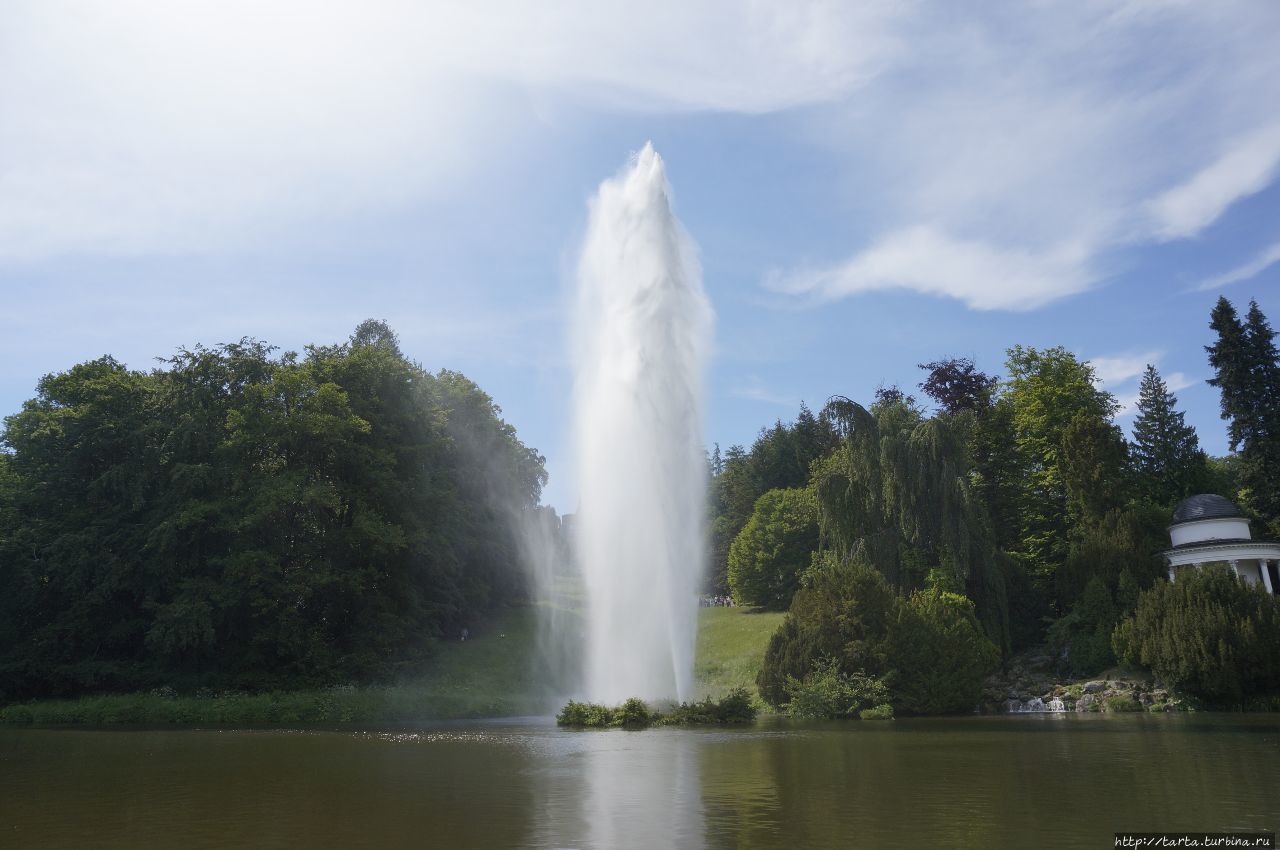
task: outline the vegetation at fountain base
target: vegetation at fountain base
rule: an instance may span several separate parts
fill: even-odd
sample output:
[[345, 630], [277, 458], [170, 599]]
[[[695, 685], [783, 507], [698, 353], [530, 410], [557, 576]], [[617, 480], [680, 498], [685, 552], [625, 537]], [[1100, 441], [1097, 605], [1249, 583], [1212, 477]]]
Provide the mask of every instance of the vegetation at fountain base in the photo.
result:
[[746, 688], [736, 688], [720, 699], [706, 698], [701, 701], [675, 704], [669, 707], [652, 708], [639, 698], [630, 698], [617, 707], [571, 701], [564, 706], [556, 716], [557, 725], [570, 728], [618, 728], [635, 730], [658, 726], [693, 726], [747, 724], [755, 720], [758, 711]]

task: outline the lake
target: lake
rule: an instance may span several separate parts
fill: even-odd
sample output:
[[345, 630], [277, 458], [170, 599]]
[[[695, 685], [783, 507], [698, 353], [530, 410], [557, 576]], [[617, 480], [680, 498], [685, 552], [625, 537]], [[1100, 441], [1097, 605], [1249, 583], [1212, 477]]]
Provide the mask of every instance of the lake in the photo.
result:
[[770, 718], [747, 730], [562, 731], [547, 719], [428, 724], [411, 728], [303, 730], [0, 729], [0, 847], [534, 847], [539, 848], [696, 847], [1111, 847], [1114, 831], [1275, 830], [1280, 822], [1280, 715], [1201, 714], [996, 716], [814, 724]]

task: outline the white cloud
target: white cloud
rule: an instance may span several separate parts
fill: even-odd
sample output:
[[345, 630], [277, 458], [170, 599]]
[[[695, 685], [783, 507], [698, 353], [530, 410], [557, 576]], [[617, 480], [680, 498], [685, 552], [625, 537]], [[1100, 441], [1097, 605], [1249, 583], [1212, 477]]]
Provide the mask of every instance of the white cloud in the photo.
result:
[[[914, 50], [843, 103], [823, 110], [813, 129], [815, 139], [847, 162], [851, 217], [872, 233], [852, 257], [781, 276], [803, 292], [821, 291], [832, 297], [895, 287], [960, 298], [977, 309], [1030, 309], [1098, 284], [1115, 268], [1119, 250], [1195, 233], [1219, 218], [1233, 203], [1274, 179], [1280, 133], [1271, 104], [1280, 102], [1280, 6], [1260, 0], [1227, 0], [1216, 4], [1083, 1], [993, 5], [957, 14], [954, 6], [935, 3], [906, 37]], [[890, 274], [869, 273], [883, 264], [885, 248], [918, 231], [939, 235]], [[966, 275], [975, 262], [951, 270], [953, 259], [977, 257], [1000, 273], [983, 282]]]
[[1221, 157], [1183, 183], [1162, 194], [1151, 202], [1150, 209], [1157, 237], [1166, 240], [1195, 236], [1216, 221], [1230, 205], [1265, 188], [1274, 179], [1280, 160], [1280, 125], [1273, 125], [1235, 141]]
[[1252, 260], [1240, 266], [1218, 275], [1208, 278], [1196, 287], [1197, 291], [1215, 290], [1236, 283], [1251, 279], [1273, 265], [1280, 261], [1280, 241], [1266, 248]]
[[1042, 253], [996, 247], [982, 242], [959, 240], [925, 225], [894, 232], [843, 264], [823, 269], [796, 272], [769, 280], [770, 288], [795, 294], [810, 294], [825, 301], [868, 291], [902, 289], [956, 298], [975, 310], [1029, 310], [1089, 287], [1093, 277], [1079, 260], [1078, 250], [1068, 246]]
[[[1118, 416], [1123, 418], [1135, 413], [1139, 396], [1137, 379], [1144, 373], [1148, 364], [1158, 366], [1165, 353], [1161, 350], [1151, 350], [1143, 352], [1110, 355], [1091, 358], [1089, 362], [1093, 367], [1097, 384], [1114, 395], [1119, 405]], [[1175, 392], [1193, 385], [1197, 382], [1181, 371], [1161, 376], [1170, 392]]]
[[1091, 358], [1090, 362], [1094, 369], [1098, 382], [1105, 385], [1114, 385], [1139, 376], [1143, 373], [1148, 364], [1157, 365], [1163, 356], [1164, 351], [1153, 350], [1134, 354], [1125, 354]]
[[784, 4], [662, 1], [622, 4], [575, 0], [554, 3], [379, 0], [325, 3], [224, 1], [215, 3], [137, 1], [44, 3], [7, 3], [0, 53], [0, 261], [74, 253], [183, 252], [250, 238], [263, 227], [448, 195], [491, 163], [537, 141], [538, 105], [548, 97], [571, 98], [609, 109], [718, 110], [758, 113], [841, 97], [875, 75], [901, 48], [892, 28], [908, 7], [888, 2], [845, 4], [814, 0]]
[[1169, 391], [1176, 392], [1194, 385], [1199, 382], [1197, 380], [1189, 377], [1185, 373], [1179, 372], [1173, 372], [1163, 378]]
[[736, 398], [787, 407], [794, 407], [798, 409], [799, 402], [793, 398], [781, 395], [769, 390], [762, 385], [758, 378], [753, 377], [748, 384], [736, 387], [730, 391], [730, 395]]

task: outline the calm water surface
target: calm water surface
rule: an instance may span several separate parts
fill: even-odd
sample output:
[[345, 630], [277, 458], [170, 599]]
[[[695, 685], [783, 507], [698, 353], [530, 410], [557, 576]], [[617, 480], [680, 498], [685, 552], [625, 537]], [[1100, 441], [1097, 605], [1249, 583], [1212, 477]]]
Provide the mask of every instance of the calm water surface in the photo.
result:
[[750, 730], [652, 730], [640, 732], [560, 732], [547, 719], [356, 731], [216, 730], [51, 730], [0, 728], [0, 847], [535, 847], [540, 848], [695, 847], [1111, 847], [1113, 831], [1275, 830], [1280, 823], [1280, 715], [981, 717], [810, 726], [768, 720]]

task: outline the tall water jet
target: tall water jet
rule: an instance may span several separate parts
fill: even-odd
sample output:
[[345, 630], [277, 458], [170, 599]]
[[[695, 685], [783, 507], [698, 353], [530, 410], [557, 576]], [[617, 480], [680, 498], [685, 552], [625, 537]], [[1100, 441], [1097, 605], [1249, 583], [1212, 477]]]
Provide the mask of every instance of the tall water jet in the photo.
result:
[[663, 161], [648, 144], [617, 177], [604, 181], [592, 201], [578, 272], [575, 348], [576, 464], [580, 501], [575, 540], [587, 594], [585, 695], [594, 701], [616, 702], [634, 695], [649, 699], [691, 699], [698, 593], [703, 564], [706, 469], [702, 437], [702, 380], [713, 315], [704, 293], [694, 244], [672, 212]]

